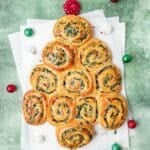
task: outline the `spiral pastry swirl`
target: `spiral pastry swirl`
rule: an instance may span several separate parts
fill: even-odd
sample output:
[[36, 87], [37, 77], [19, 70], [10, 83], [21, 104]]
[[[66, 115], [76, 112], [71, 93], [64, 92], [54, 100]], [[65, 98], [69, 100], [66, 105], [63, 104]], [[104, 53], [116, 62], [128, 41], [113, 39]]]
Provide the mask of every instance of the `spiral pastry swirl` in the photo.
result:
[[92, 124], [96, 122], [97, 116], [98, 115], [97, 110], [97, 101], [95, 97], [89, 96], [87, 97], [82, 97], [77, 99], [76, 102], [76, 117], [77, 121], [81, 122], [82, 123], [90, 123]]
[[38, 125], [43, 124], [46, 120], [46, 113], [47, 105], [47, 101], [46, 97], [42, 94], [33, 90], [29, 90], [31, 91], [27, 91], [24, 96], [23, 101], [23, 111], [24, 117], [27, 123], [28, 123], [32, 125]]
[[109, 93], [111, 94], [101, 95], [100, 99], [99, 110], [99, 121], [101, 125], [105, 128], [110, 130], [114, 130], [118, 128], [125, 122], [127, 115], [127, 104], [125, 98], [117, 93]]
[[43, 64], [39, 65], [37, 65], [33, 70], [30, 76], [30, 81], [33, 88], [38, 91], [42, 92], [46, 94], [51, 94], [55, 92], [58, 86], [58, 79], [55, 72], [52, 70], [47, 66]]
[[50, 42], [48, 43], [43, 50], [42, 54], [43, 62], [52, 68], [52, 69], [60, 71], [63, 70], [70, 68], [73, 64], [74, 60], [74, 56], [76, 56], [74, 54], [75, 48], [63, 41], [59, 39], [54, 40], [56, 41]]
[[70, 42], [75, 46], [80, 46], [84, 43], [86, 42], [91, 38], [92, 34], [92, 28], [90, 24], [89, 25], [88, 21], [83, 18], [79, 16], [70, 15], [66, 15], [68, 16], [65, 16], [59, 19], [56, 23], [54, 27], [54, 28], [53, 32], [55, 37], [59, 37], [66, 40]]
[[92, 69], [97, 67], [101, 67], [100, 66], [105, 63], [111, 62], [111, 55], [109, 50], [107, 46], [101, 41], [97, 39], [92, 38], [91, 40], [90, 40], [82, 46], [79, 49], [79, 59], [81, 64], [85, 67], [87, 67], [91, 69], [92, 67]]
[[67, 72], [64, 77], [63, 83], [64, 89], [66, 89], [68, 92], [73, 94], [74, 92], [74, 94], [83, 95], [89, 94], [92, 91], [93, 87], [92, 82], [92, 78], [90, 72], [87, 70], [71, 70]]
[[94, 128], [92, 126], [88, 125], [82, 125], [81, 127], [81, 125], [77, 123], [73, 123], [62, 127], [60, 127], [56, 129], [56, 133], [59, 144], [60, 144], [65, 147], [73, 149], [71, 148], [78, 148], [83, 146], [87, 144], [92, 140], [94, 133]]
[[72, 98], [67, 96], [60, 96], [56, 95], [58, 96], [52, 96], [54, 97], [50, 98], [48, 107], [47, 112], [47, 118], [49, 123], [55, 126], [66, 125], [64, 124], [69, 123], [74, 119], [75, 115], [75, 105]]
[[96, 89], [101, 92], [103, 93], [116, 92], [120, 92], [121, 88], [121, 76], [120, 72], [118, 68], [111, 64], [106, 64], [97, 71], [95, 76], [96, 80]]

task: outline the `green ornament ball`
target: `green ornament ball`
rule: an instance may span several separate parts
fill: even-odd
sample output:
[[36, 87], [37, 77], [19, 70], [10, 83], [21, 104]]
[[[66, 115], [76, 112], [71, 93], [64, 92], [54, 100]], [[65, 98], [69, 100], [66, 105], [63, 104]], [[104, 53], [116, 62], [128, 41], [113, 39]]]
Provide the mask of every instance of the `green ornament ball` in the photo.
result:
[[126, 63], [130, 62], [132, 60], [132, 56], [128, 54], [126, 54], [122, 57], [122, 61], [125, 63]]
[[25, 36], [30, 37], [34, 34], [32, 33], [34, 33], [32, 28], [26, 28], [24, 31]]
[[121, 146], [119, 144], [115, 143], [112, 145], [112, 150], [121, 150]]

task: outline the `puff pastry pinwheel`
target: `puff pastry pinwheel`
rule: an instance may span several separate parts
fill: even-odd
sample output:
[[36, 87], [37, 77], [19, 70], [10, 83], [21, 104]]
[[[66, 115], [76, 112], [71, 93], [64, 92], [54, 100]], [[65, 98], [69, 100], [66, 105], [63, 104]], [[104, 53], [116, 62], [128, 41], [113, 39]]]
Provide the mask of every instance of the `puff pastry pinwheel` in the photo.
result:
[[87, 123], [94, 124], [96, 121], [98, 113], [97, 112], [97, 99], [95, 97], [91, 96], [87, 96], [85, 97], [81, 97], [76, 99], [76, 120], [82, 123]]
[[46, 94], [51, 94], [55, 92], [56, 90], [57, 92], [58, 83], [58, 79], [56, 74], [55, 71], [50, 69], [47, 65], [41, 64], [39, 65], [37, 65], [32, 71], [30, 77], [30, 82], [33, 88], [38, 91], [42, 92]]
[[70, 42], [75, 46], [80, 46], [84, 43], [88, 41], [92, 36], [92, 28], [90, 24], [89, 25], [88, 21], [83, 18], [79, 16], [72, 15], [69, 15], [65, 16], [61, 17], [63, 18], [58, 19], [58, 20], [55, 25], [54, 28], [53, 32], [55, 37], [59, 37], [66, 40]]
[[85, 95], [89, 94], [93, 90], [93, 86], [92, 77], [89, 71], [85, 69], [83, 70], [75, 69], [71, 69], [73, 70], [70, 70], [64, 74], [63, 85], [65, 90], [72, 94]]
[[64, 126], [60, 127], [56, 129], [56, 133], [59, 144], [60, 144], [65, 147], [70, 148], [72, 149], [81, 147], [87, 144], [91, 141], [93, 136], [95, 133], [93, 126], [89, 125], [81, 125], [77, 123], [73, 122], [74, 123]]
[[116, 92], [120, 92], [121, 88], [121, 76], [120, 72], [118, 68], [112, 64], [107, 64], [105, 65], [98, 69], [98, 70], [95, 75], [96, 85], [96, 89], [101, 92], [103, 93]]
[[127, 115], [127, 104], [125, 98], [117, 93], [110, 93], [108, 94], [101, 94], [99, 104], [99, 119], [98, 119], [101, 125], [105, 128], [110, 130], [114, 130], [118, 128], [125, 122]]
[[24, 117], [27, 123], [31, 124], [32, 125], [38, 125], [42, 124], [46, 121], [47, 117], [46, 113], [47, 107], [47, 101], [46, 96], [36, 91], [32, 90], [28, 91], [27, 91], [24, 96], [23, 101], [23, 111]]
[[55, 96], [54, 96], [49, 99], [49, 103], [47, 111], [47, 118], [49, 123], [55, 126], [65, 125], [65, 124], [69, 123], [74, 119], [75, 115], [75, 105], [73, 99], [70, 97], [69, 96], [56, 94]]
[[79, 48], [79, 57], [78, 55], [81, 64], [85, 67], [88, 67], [90, 69], [97, 69], [95, 68], [99, 67], [104, 64], [107, 63], [111, 62], [111, 54], [108, 47], [107, 48], [106, 44], [98, 39], [93, 38], [89, 40], [89, 41]]
[[60, 71], [63, 70], [70, 68], [73, 65], [74, 61], [75, 54], [74, 53], [76, 49], [65, 41], [59, 40], [61, 39], [57, 39], [53, 41], [48, 43], [43, 50], [42, 55], [43, 62], [52, 68], [52, 69]]

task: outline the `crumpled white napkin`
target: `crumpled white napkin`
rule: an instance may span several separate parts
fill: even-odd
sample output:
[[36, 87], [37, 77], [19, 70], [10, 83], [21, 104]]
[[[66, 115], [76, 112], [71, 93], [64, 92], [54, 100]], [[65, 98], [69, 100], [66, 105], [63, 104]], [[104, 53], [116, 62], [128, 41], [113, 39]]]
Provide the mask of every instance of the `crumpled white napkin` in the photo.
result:
[[[55, 20], [47, 20], [31, 19], [27, 19], [27, 25], [21, 27], [20, 32], [14, 33], [9, 35], [9, 38], [17, 68], [18, 73], [21, 84], [24, 92], [31, 88], [29, 81], [29, 76], [32, 69], [36, 64], [40, 63], [41, 57], [41, 51], [45, 44], [53, 39], [52, 33], [53, 27]], [[124, 78], [123, 75], [124, 68], [121, 59], [124, 52], [125, 46], [125, 23], [119, 23], [119, 17], [105, 18], [103, 10], [98, 10], [82, 14], [83, 18], [84, 16], [95, 28], [95, 37], [96, 37], [102, 40], [110, 47], [113, 57], [113, 63], [117, 65], [121, 70], [122, 74], [122, 78]], [[21, 144], [23, 150], [41, 150], [45, 149], [54, 150], [61, 150], [65, 148], [60, 147], [56, 140], [55, 133], [55, 128], [47, 123], [43, 125], [39, 126], [31, 126], [25, 123], [24, 119], [22, 119], [22, 133]], [[119, 143], [123, 147], [129, 147], [128, 128], [126, 122], [122, 127], [117, 130], [117, 134], [114, 134], [113, 131], [109, 131], [105, 130], [99, 125], [96, 126], [96, 130], [97, 134], [89, 144], [79, 149], [82, 150], [106, 150], [111, 149], [111, 145], [115, 142]], [[35, 35], [30, 38], [24, 37], [24, 29], [27, 27], [32, 27], [35, 31]], [[125, 95], [124, 82], [123, 83], [122, 95]], [[36, 55], [32, 54], [32, 49], [36, 49]]]

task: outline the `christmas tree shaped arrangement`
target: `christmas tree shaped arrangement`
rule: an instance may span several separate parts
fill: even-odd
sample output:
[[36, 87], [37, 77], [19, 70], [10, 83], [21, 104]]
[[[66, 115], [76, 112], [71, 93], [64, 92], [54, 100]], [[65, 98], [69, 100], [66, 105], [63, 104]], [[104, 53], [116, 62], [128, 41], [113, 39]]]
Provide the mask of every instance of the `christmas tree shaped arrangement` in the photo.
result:
[[79, 16], [67, 15], [57, 20], [53, 32], [55, 39], [47, 44], [42, 51], [42, 64], [39, 64], [31, 71], [30, 82], [33, 88], [25, 93], [23, 103], [23, 112], [26, 122], [32, 125], [39, 125], [44, 123], [47, 121], [52, 125], [56, 127], [56, 134], [59, 144], [68, 148], [77, 148], [88, 144], [92, 139], [95, 133], [94, 127], [97, 123], [109, 130], [115, 130], [121, 126], [125, 122], [127, 115], [127, 103], [124, 97], [120, 95], [121, 87], [121, 75], [119, 70], [112, 62], [111, 52], [106, 44], [102, 41], [93, 37], [92, 27], [87, 20]]

